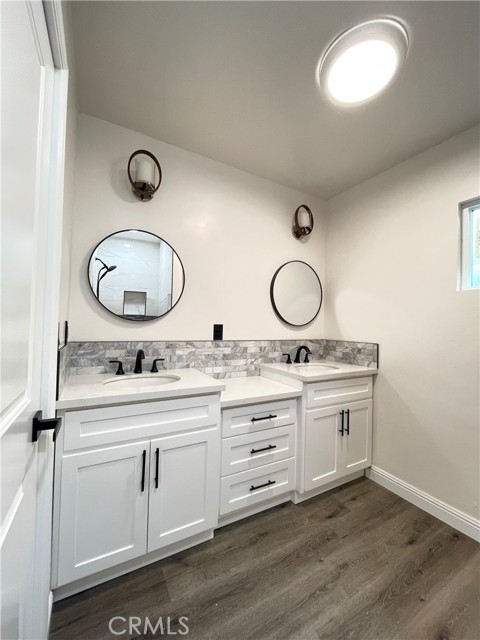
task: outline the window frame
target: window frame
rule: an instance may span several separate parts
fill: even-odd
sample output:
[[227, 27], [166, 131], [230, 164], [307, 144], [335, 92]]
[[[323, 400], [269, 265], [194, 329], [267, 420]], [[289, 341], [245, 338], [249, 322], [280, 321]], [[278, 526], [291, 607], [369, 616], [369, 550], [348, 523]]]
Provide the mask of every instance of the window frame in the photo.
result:
[[473, 249], [471, 246], [474, 230], [472, 227], [472, 210], [480, 209], [480, 196], [459, 203], [459, 220], [460, 224], [459, 245], [459, 251], [458, 290], [467, 291], [476, 291], [480, 290], [480, 285], [472, 286], [472, 270], [470, 265], [473, 264], [473, 255], [471, 259]]

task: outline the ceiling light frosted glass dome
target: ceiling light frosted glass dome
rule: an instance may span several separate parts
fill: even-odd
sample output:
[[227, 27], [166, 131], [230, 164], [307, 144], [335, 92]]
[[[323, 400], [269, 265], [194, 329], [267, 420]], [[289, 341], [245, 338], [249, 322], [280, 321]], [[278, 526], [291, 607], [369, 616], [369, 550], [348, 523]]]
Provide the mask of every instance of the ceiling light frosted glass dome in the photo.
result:
[[395, 19], [376, 19], [350, 28], [333, 41], [320, 60], [317, 71], [317, 79], [323, 92], [334, 102], [346, 105], [353, 105], [364, 102], [378, 94], [390, 83], [405, 60], [408, 48], [408, 34], [403, 25]]

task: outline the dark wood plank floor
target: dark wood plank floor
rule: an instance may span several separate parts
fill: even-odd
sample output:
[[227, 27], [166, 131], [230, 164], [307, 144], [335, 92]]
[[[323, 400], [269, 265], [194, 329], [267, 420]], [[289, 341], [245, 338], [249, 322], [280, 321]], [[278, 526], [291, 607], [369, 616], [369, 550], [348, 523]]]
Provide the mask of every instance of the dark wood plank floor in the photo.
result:
[[[177, 618], [188, 616], [189, 634], [185, 638], [208, 640], [477, 640], [480, 636], [480, 546], [472, 540], [370, 481], [362, 479], [299, 505], [289, 503], [221, 529], [211, 541], [55, 604], [52, 619], [51, 640], [99, 640], [115, 638], [162, 637], [159, 633], [113, 635], [107, 626], [113, 616], [142, 618], [141, 630], [147, 615], [154, 626], [160, 617], [173, 619], [171, 631], [184, 631]], [[126, 626], [120, 621], [114, 629], [121, 632]]]

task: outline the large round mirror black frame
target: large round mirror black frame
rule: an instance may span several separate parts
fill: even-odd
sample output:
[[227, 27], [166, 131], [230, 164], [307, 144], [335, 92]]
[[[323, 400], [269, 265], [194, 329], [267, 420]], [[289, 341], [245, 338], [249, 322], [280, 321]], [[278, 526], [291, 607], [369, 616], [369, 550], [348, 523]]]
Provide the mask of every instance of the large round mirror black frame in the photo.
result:
[[90, 288], [95, 298], [102, 307], [115, 316], [130, 321], [151, 321], [162, 317], [168, 313], [178, 304], [185, 287], [185, 272], [181, 259], [170, 244], [155, 234], [140, 229], [127, 229], [112, 233], [101, 240], [93, 250], [90, 256], [87, 269], [87, 276]]
[[296, 260], [285, 263], [278, 268], [272, 279], [270, 289], [270, 297], [273, 308], [276, 314], [282, 321], [291, 326], [300, 327], [310, 324], [319, 314], [323, 300], [323, 291], [320, 279], [314, 269], [303, 261]]

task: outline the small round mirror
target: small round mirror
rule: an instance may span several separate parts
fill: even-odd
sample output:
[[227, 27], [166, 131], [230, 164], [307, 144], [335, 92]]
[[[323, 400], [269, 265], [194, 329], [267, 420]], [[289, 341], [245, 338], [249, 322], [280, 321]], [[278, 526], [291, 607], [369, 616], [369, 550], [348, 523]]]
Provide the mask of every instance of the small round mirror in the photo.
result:
[[148, 321], [164, 316], [177, 304], [184, 290], [185, 277], [182, 262], [172, 247], [163, 239], [149, 232], [138, 230], [124, 230], [112, 234], [103, 239], [92, 252], [88, 266], [88, 280], [93, 294], [103, 307], [117, 316], [131, 321]]
[[275, 273], [272, 279], [270, 290], [271, 301], [275, 312], [280, 319], [291, 326], [303, 326], [313, 321], [318, 314], [322, 304], [323, 294], [320, 279], [312, 267], [303, 261], [291, 261], [281, 266]]

